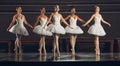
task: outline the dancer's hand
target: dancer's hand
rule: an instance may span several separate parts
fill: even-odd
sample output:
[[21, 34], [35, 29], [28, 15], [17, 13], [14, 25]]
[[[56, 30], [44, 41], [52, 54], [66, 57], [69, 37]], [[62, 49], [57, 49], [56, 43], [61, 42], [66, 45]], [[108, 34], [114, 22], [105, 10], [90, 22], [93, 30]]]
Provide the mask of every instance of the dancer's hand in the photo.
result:
[[111, 27], [111, 24], [108, 24], [109, 27]]
[[32, 28], [29, 30], [33, 31], [34, 27], [30, 27]]
[[88, 27], [90, 27], [89, 23], [87, 26]]
[[7, 28], [7, 31], [9, 31], [9, 28]]
[[45, 25], [44, 27], [41, 28], [44, 29], [45, 29]]
[[84, 24], [82, 26], [84, 27], [88, 25]]
[[30, 26], [31, 29], [33, 29], [33, 26]]
[[33, 31], [35, 27], [33, 27], [32, 29]]
[[72, 26], [68, 25], [68, 28], [69, 26], [72, 30], [74, 28]]
[[33, 28], [30, 28], [30, 31], [33, 31]]

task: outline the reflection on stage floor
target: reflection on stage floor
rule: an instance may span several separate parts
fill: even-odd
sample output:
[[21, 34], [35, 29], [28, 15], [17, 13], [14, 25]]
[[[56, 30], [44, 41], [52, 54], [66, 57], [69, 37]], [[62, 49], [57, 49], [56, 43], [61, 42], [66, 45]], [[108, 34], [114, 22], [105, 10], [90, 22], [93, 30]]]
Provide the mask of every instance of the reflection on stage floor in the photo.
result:
[[74, 56], [71, 55], [71, 53], [61, 53], [61, 56], [59, 57], [55, 57], [54, 58], [53, 53], [49, 53], [45, 56], [43, 55], [39, 55], [39, 53], [24, 53], [21, 55], [16, 55], [15, 53], [11, 53], [10, 55], [7, 53], [0, 53], [0, 61], [6, 61], [21, 62], [77, 62], [75, 61], [80, 62], [82, 61], [83, 62], [89, 61], [87, 62], [92, 61], [97, 61], [95, 62], [102, 61], [120, 61], [120, 53], [101, 53], [101, 55], [95, 55], [95, 53], [76, 53], [76, 55]]

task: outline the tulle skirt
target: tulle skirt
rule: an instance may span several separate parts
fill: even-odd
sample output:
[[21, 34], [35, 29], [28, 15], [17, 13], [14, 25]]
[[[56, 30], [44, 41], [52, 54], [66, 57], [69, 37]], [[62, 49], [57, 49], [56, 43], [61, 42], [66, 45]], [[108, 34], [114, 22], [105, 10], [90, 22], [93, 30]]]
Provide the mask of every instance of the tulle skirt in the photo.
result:
[[99, 36], [105, 36], [106, 34], [102, 26], [100, 25], [95, 24], [93, 25], [89, 28], [88, 33], [91, 34]]
[[27, 30], [24, 26], [14, 25], [13, 25], [9, 31], [10, 32], [14, 34], [25, 35], [23, 36], [28, 36], [29, 34]]
[[33, 32], [39, 35], [52, 36], [52, 31], [51, 33], [48, 29], [47, 31], [47, 27], [43, 28], [41, 25], [37, 25], [33, 30]]
[[78, 26], [73, 27], [73, 29], [67, 26], [65, 29], [66, 31], [66, 33], [75, 34], [83, 34], [84, 33], [82, 29]]

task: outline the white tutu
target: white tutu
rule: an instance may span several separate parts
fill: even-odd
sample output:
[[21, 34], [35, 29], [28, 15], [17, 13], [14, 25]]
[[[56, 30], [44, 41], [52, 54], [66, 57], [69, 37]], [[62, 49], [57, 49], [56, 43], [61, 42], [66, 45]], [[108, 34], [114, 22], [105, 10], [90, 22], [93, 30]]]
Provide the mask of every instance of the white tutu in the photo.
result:
[[106, 34], [102, 26], [100, 25], [93, 25], [89, 28], [88, 33], [91, 34], [99, 36], [103, 36], [106, 35]]
[[76, 25], [77, 19], [78, 18], [73, 18], [72, 16], [69, 20], [70, 22], [70, 26], [73, 28], [68, 27], [67, 25], [66, 29], [65, 27], [66, 33], [75, 34], [83, 34], [83, 30], [78, 26]]
[[75, 34], [83, 34], [83, 30], [78, 26], [74, 27], [73, 29], [67, 26], [65, 29], [66, 31], [66, 33]]
[[47, 29], [48, 30], [52, 32], [53, 33], [61, 34], [65, 34], [66, 33], [64, 27], [63, 27], [60, 25], [58, 25], [50, 24]]
[[91, 34], [99, 36], [105, 36], [106, 34], [101, 24], [101, 18], [96, 17], [94, 18], [95, 22], [94, 25], [93, 25], [89, 28], [88, 33]]
[[42, 26], [39, 25], [37, 26], [33, 29], [33, 32], [40, 35], [51, 36], [52, 36], [52, 32], [46, 30], [46, 27], [44, 30]]
[[[24, 26], [23, 23], [23, 19], [19, 18], [15, 21], [17, 21], [17, 24], [12, 26], [9, 31], [10, 32], [14, 34], [25, 35], [23, 36], [28, 36], [29, 34], [27, 30]], [[19, 22], [19, 23], [18, 24], [18, 22]]]

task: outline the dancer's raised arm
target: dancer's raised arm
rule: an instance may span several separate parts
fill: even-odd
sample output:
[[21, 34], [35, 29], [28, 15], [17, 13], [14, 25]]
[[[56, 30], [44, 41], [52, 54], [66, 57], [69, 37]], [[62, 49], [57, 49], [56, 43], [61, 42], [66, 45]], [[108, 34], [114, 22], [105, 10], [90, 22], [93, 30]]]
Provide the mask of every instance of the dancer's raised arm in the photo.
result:
[[93, 14], [89, 20], [84, 24], [83, 23], [83, 27], [87, 26], [92, 20], [93, 19], [95, 15]]

